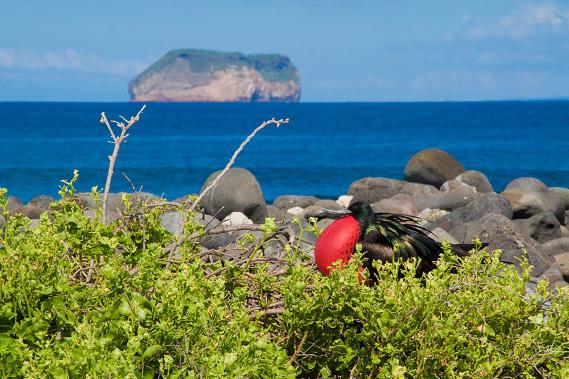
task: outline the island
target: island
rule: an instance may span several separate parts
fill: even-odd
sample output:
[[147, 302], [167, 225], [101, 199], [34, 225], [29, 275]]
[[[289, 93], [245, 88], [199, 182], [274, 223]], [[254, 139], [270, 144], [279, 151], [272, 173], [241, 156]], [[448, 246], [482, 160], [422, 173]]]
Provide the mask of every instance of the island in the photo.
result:
[[294, 102], [299, 100], [301, 91], [299, 71], [287, 56], [276, 54], [253, 54], [247, 55], [237, 52], [224, 52], [196, 49], [176, 49], [168, 52], [157, 61], [147, 68], [129, 83], [130, 101], [191, 102]]

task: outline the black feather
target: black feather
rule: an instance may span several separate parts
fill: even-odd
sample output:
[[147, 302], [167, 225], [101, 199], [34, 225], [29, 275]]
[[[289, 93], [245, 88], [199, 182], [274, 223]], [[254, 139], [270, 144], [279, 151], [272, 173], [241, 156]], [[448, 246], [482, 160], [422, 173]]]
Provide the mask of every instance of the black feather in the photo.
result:
[[[375, 271], [372, 262], [376, 260], [386, 263], [395, 261], [416, 258], [420, 259], [417, 270], [417, 276], [430, 271], [436, 267], [436, 262], [443, 250], [441, 243], [431, 237], [432, 233], [418, 223], [419, 219], [413, 216], [389, 213], [375, 213], [368, 203], [353, 203], [349, 208], [354, 218], [359, 222], [361, 231], [359, 240], [366, 259], [365, 265], [374, 281]], [[454, 253], [461, 257], [467, 256], [476, 246], [472, 244], [450, 245]]]

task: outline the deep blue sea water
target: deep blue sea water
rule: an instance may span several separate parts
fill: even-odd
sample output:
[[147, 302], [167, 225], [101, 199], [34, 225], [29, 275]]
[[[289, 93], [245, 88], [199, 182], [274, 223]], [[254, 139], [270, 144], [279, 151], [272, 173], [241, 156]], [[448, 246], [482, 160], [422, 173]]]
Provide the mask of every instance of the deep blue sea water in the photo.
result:
[[[273, 117], [290, 117], [290, 124], [263, 130], [238, 158], [236, 166], [247, 168], [257, 176], [267, 201], [281, 194], [311, 194], [323, 197], [335, 197], [346, 192], [351, 182], [368, 175], [402, 179], [405, 165], [414, 153], [425, 148], [440, 148], [449, 152], [470, 169], [479, 170], [487, 174], [495, 189], [500, 191], [510, 180], [523, 176], [537, 177], [549, 185], [569, 187], [569, 102], [559, 101], [520, 102], [356, 103], [183, 104], [150, 103], [138, 124], [132, 128], [128, 142], [121, 147], [111, 191], [131, 190], [131, 185], [120, 173], [125, 172], [138, 188], [172, 199], [198, 190], [210, 173], [223, 167], [240, 142], [261, 122]], [[80, 173], [78, 189], [86, 191], [96, 184], [103, 188], [111, 146], [108, 142], [108, 131], [99, 121], [100, 112], [105, 111], [110, 118], [135, 114], [141, 104], [125, 103], [6, 103], [0, 103], [0, 185], [25, 201], [38, 194], [56, 195], [60, 179], [70, 178], [75, 167]]]

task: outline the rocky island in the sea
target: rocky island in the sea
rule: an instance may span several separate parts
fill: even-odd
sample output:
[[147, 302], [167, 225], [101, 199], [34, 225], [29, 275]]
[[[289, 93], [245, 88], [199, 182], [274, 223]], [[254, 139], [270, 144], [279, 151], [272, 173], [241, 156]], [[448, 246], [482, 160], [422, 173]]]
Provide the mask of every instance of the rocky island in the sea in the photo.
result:
[[194, 49], [178, 49], [170, 51], [136, 77], [129, 85], [129, 89], [131, 101], [214, 102], [267, 102], [274, 101], [293, 102], [299, 100], [301, 90], [299, 72], [287, 56], [276, 54], [258, 54], [246, 55], [236, 52], [223, 52]]

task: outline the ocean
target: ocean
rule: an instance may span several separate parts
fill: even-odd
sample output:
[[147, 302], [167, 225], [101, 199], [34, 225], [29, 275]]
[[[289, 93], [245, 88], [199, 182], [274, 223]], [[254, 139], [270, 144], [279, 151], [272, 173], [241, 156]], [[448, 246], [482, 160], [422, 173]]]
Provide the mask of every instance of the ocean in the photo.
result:
[[[423, 149], [440, 148], [450, 153], [467, 168], [485, 172], [496, 191], [500, 191], [513, 179], [524, 176], [536, 177], [550, 186], [569, 187], [569, 102], [562, 101], [496, 102], [366, 103], [238, 103], [216, 104], [149, 103], [139, 122], [130, 131], [130, 136], [120, 149], [111, 191], [132, 191], [132, 186], [171, 199], [198, 191], [209, 174], [223, 167], [244, 138], [260, 123], [272, 117], [290, 119], [290, 123], [277, 128], [271, 126], [260, 132], [237, 158], [236, 167], [248, 168], [257, 178], [268, 202], [281, 194], [307, 194], [331, 199], [346, 193], [352, 181], [369, 176], [402, 179], [405, 165], [412, 155]], [[131, 117], [142, 105], [133, 103], [0, 102], [0, 186], [24, 201], [40, 194], [56, 195], [61, 179], [71, 178], [75, 168], [79, 170], [78, 191], [89, 191], [94, 185], [103, 188], [112, 147], [106, 127], [98, 122], [103, 110], [111, 120], [120, 116]]]

